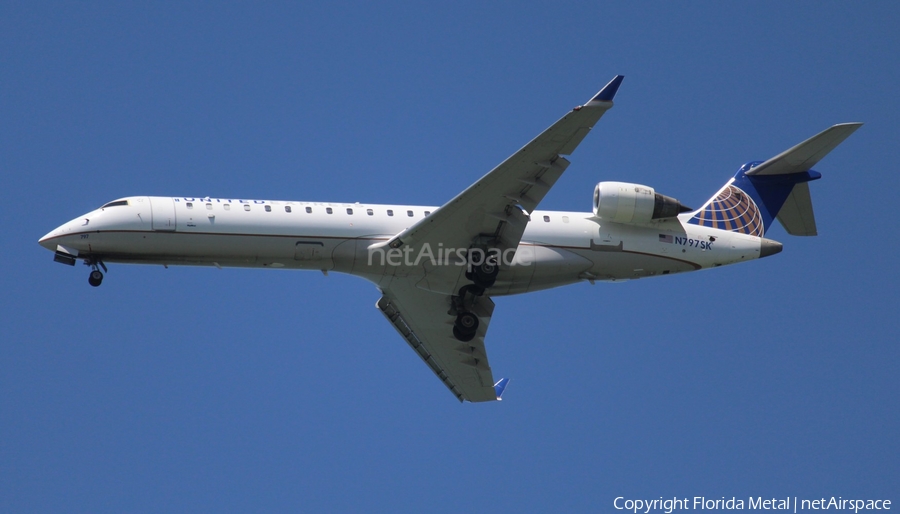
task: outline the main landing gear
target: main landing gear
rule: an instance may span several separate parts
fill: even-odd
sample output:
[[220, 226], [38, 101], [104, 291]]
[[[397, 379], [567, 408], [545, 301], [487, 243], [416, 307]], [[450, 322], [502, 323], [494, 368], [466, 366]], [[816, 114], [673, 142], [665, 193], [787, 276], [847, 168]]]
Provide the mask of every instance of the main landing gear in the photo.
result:
[[477, 333], [479, 322], [478, 318], [474, 313], [466, 311], [459, 313], [453, 327], [453, 334], [455, 338], [463, 342], [471, 341]]
[[480, 323], [478, 317], [472, 310], [478, 298], [484, 294], [485, 290], [493, 285], [499, 272], [497, 264], [491, 261], [486, 261], [466, 272], [466, 277], [475, 283], [467, 285], [460, 288], [458, 295], [454, 297], [454, 310], [457, 315], [453, 328], [453, 334], [456, 339], [463, 342], [470, 342], [477, 334]]
[[453, 297], [453, 307], [450, 313], [455, 313], [457, 317], [454, 323], [453, 330], [454, 337], [460, 341], [465, 342], [471, 341], [477, 333], [479, 326], [479, 321], [478, 316], [471, 310], [477, 300], [484, 292], [484, 288], [473, 284], [462, 286], [457, 295]]
[[476, 286], [486, 289], [494, 285], [495, 282], [500, 270], [498, 265], [493, 259], [489, 258], [479, 264], [471, 267], [471, 270], [466, 272], [466, 278], [473, 281]]
[[91, 286], [96, 287], [100, 286], [104, 276], [100, 269], [102, 266], [103, 271], [108, 271], [104, 263], [98, 257], [94, 257], [85, 260], [85, 265], [92, 266], [92, 271], [90, 272], [88, 281]]

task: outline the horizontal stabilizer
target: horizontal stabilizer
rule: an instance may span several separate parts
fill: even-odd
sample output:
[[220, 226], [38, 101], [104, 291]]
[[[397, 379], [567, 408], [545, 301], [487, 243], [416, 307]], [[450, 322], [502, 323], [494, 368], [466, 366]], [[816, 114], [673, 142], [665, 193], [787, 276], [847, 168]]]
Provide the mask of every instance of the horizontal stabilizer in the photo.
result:
[[746, 172], [748, 176], [761, 175], [777, 175], [806, 172], [810, 169], [862, 125], [862, 123], [845, 123], [835, 125], [824, 131], [768, 160]]
[[817, 232], [808, 183], [821, 178], [821, 174], [811, 168], [860, 127], [863, 123], [845, 123], [835, 125], [797, 145], [764, 162], [753, 161], [743, 164], [732, 179], [698, 210], [693, 213], [689, 223], [762, 237], [777, 218], [789, 234], [811, 236]]
[[817, 235], [817, 230], [808, 182], [796, 184], [776, 217], [789, 234], [799, 236], [813, 236]]

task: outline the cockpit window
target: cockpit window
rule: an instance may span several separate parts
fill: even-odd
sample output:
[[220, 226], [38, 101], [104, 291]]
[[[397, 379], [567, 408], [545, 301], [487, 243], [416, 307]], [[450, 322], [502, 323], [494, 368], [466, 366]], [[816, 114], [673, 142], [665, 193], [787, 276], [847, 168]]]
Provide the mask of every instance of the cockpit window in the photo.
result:
[[114, 201], [106, 204], [101, 207], [101, 208], [105, 209], [106, 208], [120, 206], [127, 206], [128, 204], [128, 200], [117, 200], [119, 201]]

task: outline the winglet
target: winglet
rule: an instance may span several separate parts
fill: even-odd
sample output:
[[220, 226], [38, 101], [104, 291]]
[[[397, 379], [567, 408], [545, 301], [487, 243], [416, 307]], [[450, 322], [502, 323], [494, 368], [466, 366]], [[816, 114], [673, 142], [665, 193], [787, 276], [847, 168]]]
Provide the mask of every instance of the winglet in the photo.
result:
[[615, 96], [624, 78], [622, 75], [617, 75], [588, 102], [589, 104], [593, 102], [611, 102]]
[[502, 400], [502, 395], [505, 389], [509, 382], [509, 378], [503, 378], [496, 382], [494, 387], [496, 394], [496, 398], [498, 401]]

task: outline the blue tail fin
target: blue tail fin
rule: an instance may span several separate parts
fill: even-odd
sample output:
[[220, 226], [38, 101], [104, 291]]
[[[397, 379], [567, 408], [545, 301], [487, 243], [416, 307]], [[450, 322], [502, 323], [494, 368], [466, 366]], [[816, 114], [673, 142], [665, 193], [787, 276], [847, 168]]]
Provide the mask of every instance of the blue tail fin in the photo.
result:
[[[845, 123], [835, 125], [799, 144], [765, 161], [755, 161], [744, 164], [730, 181], [712, 198], [692, 215], [688, 223], [763, 237], [777, 217], [789, 233], [797, 235], [815, 235], [816, 229], [807, 183], [821, 178], [821, 174], [810, 169], [863, 124], [859, 123]], [[790, 207], [781, 212], [787, 201]]]
[[753, 161], [743, 165], [728, 183], [702, 207], [695, 212], [689, 223], [762, 237], [767, 232], [796, 185], [819, 179], [821, 174], [812, 170], [802, 172], [776, 175], [748, 175], [746, 173], [764, 161]]

